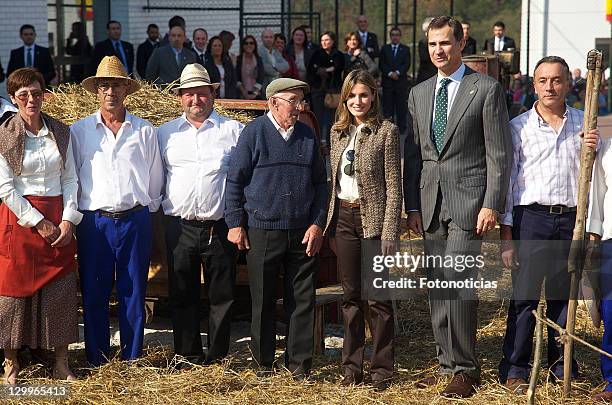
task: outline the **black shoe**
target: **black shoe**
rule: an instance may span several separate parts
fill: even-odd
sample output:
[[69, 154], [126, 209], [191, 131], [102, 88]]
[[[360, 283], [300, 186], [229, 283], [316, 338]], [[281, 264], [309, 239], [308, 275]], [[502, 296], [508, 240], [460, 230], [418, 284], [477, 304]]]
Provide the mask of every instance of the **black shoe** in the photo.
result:
[[372, 386], [376, 392], [381, 392], [387, 389], [391, 386], [391, 378], [387, 378], [389, 379], [376, 380], [372, 380]]
[[359, 385], [363, 383], [363, 374], [346, 374], [343, 379], [340, 383], [343, 386]]

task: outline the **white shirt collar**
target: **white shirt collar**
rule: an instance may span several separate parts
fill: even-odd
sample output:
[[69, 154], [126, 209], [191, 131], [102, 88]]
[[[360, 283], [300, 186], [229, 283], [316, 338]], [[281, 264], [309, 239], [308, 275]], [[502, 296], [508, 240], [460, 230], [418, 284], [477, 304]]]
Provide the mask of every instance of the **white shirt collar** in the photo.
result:
[[[460, 83], [465, 73], [466, 68], [465, 64], [462, 63], [460, 67], [454, 72], [449, 76], [446, 76], [451, 79], [451, 81], [458, 83]], [[443, 76], [438, 72], [436, 85], [439, 86], [441, 81], [441, 80], [445, 78], [445, 76]]]
[[196, 128], [192, 123], [188, 121], [185, 113], [182, 114], [180, 118], [180, 122], [178, 126], [179, 129], [183, 127], [184, 125], [188, 125], [192, 127], [197, 130], [200, 130], [208, 126], [209, 124], [216, 128], [220, 127], [219, 121], [220, 117], [214, 110], [210, 113], [209, 117], [205, 119], [200, 128]]
[[49, 132], [49, 131], [44, 120], [42, 120], [43, 124], [42, 128], [39, 130], [37, 134], [35, 134], [32, 132], [26, 129], [26, 134], [28, 137], [35, 138], [43, 137], [48, 136]]
[[[95, 114], [95, 123], [96, 127], [99, 125], [105, 125], [102, 119], [101, 113], [99, 108]], [[128, 124], [132, 127], [132, 122], [133, 116], [126, 108], [125, 112], [125, 116], [124, 123]]]
[[281, 127], [277, 122], [270, 111], [268, 111], [267, 116], [271, 121], [282, 137], [287, 141], [293, 132], [295, 127], [293, 126], [286, 130]]

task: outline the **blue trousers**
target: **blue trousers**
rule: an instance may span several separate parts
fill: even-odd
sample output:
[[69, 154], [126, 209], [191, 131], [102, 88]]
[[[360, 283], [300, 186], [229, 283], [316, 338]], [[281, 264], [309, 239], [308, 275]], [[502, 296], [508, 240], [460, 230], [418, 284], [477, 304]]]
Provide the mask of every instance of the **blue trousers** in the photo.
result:
[[[499, 366], [499, 378], [502, 383], [511, 378], [522, 378], [529, 381], [530, 364], [536, 320], [531, 311], [537, 309], [543, 281], [545, 280], [546, 316], [564, 328], [566, 323], [570, 280], [567, 270], [567, 259], [575, 221], [575, 213], [568, 213], [557, 215], [531, 209], [521, 206], [515, 206], [513, 213], [513, 239], [519, 241], [517, 245], [518, 252], [519, 270], [512, 273], [513, 295], [508, 311], [506, 331], [502, 348], [503, 356]], [[547, 327], [547, 340], [548, 368], [558, 378], [563, 378], [563, 350], [557, 330]], [[572, 359], [572, 372], [574, 379], [578, 372], [578, 364]]]
[[[601, 314], [604, 327], [604, 333], [602, 338], [601, 349], [606, 351], [612, 354], [612, 240], [607, 240], [602, 245], [602, 255], [600, 275], [600, 285], [602, 296], [600, 307]], [[601, 370], [603, 377], [607, 382], [606, 391], [612, 391], [612, 359], [602, 355], [601, 358]]]
[[110, 296], [114, 284], [119, 305], [119, 315], [121, 354], [123, 360], [135, 359], [141, 355], [143, 343], [145, 312], [144, 306], [148, 272], [152, 247], [152, 225], [149, 211], [145, 208], [117, 220], [102, 216], [97, 212], [85, 211], [82, 221], [77, 228], [79, 270], [84, 310], [84, 322], [85, 344], [87, 359], [92, 366], [103, 364], [110, 356], [109, 305]]

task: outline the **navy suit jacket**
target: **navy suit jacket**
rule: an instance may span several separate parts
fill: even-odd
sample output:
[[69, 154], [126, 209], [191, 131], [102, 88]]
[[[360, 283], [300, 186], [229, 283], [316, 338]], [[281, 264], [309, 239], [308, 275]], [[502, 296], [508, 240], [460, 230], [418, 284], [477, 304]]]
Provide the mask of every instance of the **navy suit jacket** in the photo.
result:
[[[92, 53], [90, 69], [90, 73], [94, 75], [101, 60], [106, 56], [116, 56], [123, 62], [121, 55], [117, 54], [112, 42], [110, 39], [106, 39], [106, 40], [96, 43]], [[125, 41], [121, 41], [127, 61], [127, 65], [126, 68], [129, 75], [134, 72], [134, 49], [131, 43]]]
[[[34, 44], [34, 68], [38, 69], [42, 74], [48, 87], [50, 82], [56, 75], [54, 63], [48, 48]], [[7, 76], [16, 70], [25, 67], [24, 46], [11, 50], [9, 63], [7, 67]]]
[[[383, 88], [389, 88], [398, 86], [404, 88], [408, 87], [408, 82], [407, 73], [410, 67], [411, 61], [411, 57], [409, 48], [403, 44], [400, 43], [395, 58], [393, 55], [392, 44], [385, 44], [380, 52], [379, 65], [381, 71], [382, 85]], [[399, 80], [393, 80], [388, 76], [390, 72], [394, 72], [395, 71], [399, 71]]]

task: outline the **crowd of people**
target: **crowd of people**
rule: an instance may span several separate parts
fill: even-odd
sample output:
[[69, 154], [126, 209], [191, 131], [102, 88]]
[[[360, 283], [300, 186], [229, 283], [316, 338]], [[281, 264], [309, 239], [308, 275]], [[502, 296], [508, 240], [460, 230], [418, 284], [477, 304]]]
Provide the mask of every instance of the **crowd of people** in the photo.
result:
[[[204, 29], [194, 31], [193, 44], [186, 46], [184, 23], [170, 24], [168, 35], [157, 44], [155, 26], [148, 26], [149, 39], [138, 48], [151, 54], [148, 60], [138, 55], [136, 69], [158, 83], [177, 82], [174, 90], [184, 114], [158, 128], [126, 110], [123, 100], [141, 87], [131, 76], [134, 59], [132, 46], [120, 40], [121, 24], [109, 21], [109, 39], [94, 46], [96, 69], [81, 81], [83, 88], [99, 99], [99, 110], [69, 127], [41, 112], [48, 76], [35, 65], [46, 56], [34, 46], [15, 56], [26, 65], [9, 72], [7, 90], [13, 103], [0, 104], [0, 348], [4, 349], [4, 383], [17, 384], [20, 368], [17, 353], [21, 347], [55, 349], [55, 378], [75, 380], [67, 362], [68, 344], [77, 341], [76, 259], [80, 276], [87, 361], [97, 367], [112, 357], [109, 341], [109, 300], [114, 285], [118, 302], [122, 360], [133, 360], [142, 354], [145, 313], [144, 304], [152, 241], [151, 212], [164, 212], [175, 354], [182, 356], [177, 368], [219, 362], [228, 354], [237, 250], [246, 251], [252, 307], [250, 347], [257, 376], [269, 376], [284, 366], [297, 380], [307, 379], [312, 369], [316, 278], [319, 252], [325, 234], [336, 254], [343, 292], [342, 310], [344, 329], [342, 385], [364, 384], [365, 307], [372, 317], [371, 385], [380, 392], [393, 384], [395, 337], [392, 301], [374, 298], [363, 301], [362, 245], [374, 240], [387, 255], [399, 238], [402, 207], [406, 212], [409, 229], [436, 244], [425, 245], [426, 254], [444, 257], [479, 251], [483, 235], [501, 222], [502, 260], [513, 272], [514, 293], [509, 309], [498, 378], [512, 393], [524, 392], [529, 375], [537, 298], [521, 296], [525, 284], [541, 286], [542, 256], [515, 242], [523, 240], [571, 240], [575, 219], [580, 148], [599, 148], [587, 224], [592, 239], [603, 239], [602, 296], [612, 293], [607, 280], [612, 225], [606, 173], [612, 170], [610, 141], [600, 139], [597, 128], [584, 134], [582, 112], [566, 104], [566, 98], [578, 84], [564, 59], [549, 55], [536, 63], [533, 86], [537, 99], [528, 111], [509, 121], [505, 93], [500, 83], [465, 66], [461, 57], [469, 42], [469, 26], [445, 15], [431, 19], [426, 25], [426, 58], [434, 69], [407, 93], [406, 74], [411, 58], [396, 26], [389, 31], [391, 43], [379, 48], [376, 36], [367, 32], [367, 18], [359, 16], [357, 30], [346, 35], [346, 55], [338, 50], [336, 34], [324, 31], [318, 47], [311, 42], [308, 27], [295, 28], [290, 40], [269, 30], [263, 31], [261, 52], [253, 35], [242, 37], [238, 56], [228, 52], [235, 37], [227, 31], [209, 39]], [[429, 290], [431, 319], [439, 369], [414, 383], [422, 389], [446, 380], [443, 397], [466, 398], [475, 394], [482, 377], [477, 353], [478, 301], [474, 290], [460, 290], [461, 300]], [[247, 98], [266, 98], [268, 111], [245, 126], [214, 111], [215, 98], [237, 94]], [[565, 268], [546, 266], [547, 290], [547, 316], [565, 326], [570, 275]], [[328, 191], [326, 167], [314, 130], [298, 120], [307, 96], [322, 126], [329, 126], [331, 187]], [[283, 365], [276, 358], [276, 284], [282, 270], [287, 331]], [[200, 334], [200, 274], [203, 261], [210, 305], [207, 352], [203, 350]], [[552, 379], [564, 378], [558, 331], [548, 328], [548, 365]], [[475, 271], [432, 267], [427, 269], [430, 279], [469, 280]], [[601, 309], [605, 332], [602, 347], [612, 347], [612, 312], [604, 299]], [[602, 358], [602, 370], [608, 386], [593, 399], [612, 400], [612, 367]], [[484, 46], [495, 52], [513, 44], [502, 32]], [[401, 130], [409, 135], [402, 152], [399, 140]], [[33, 28], [24, 28], [21, 37], [35, 35]], [[376, 75], [382, 82], [382, 102]]]

